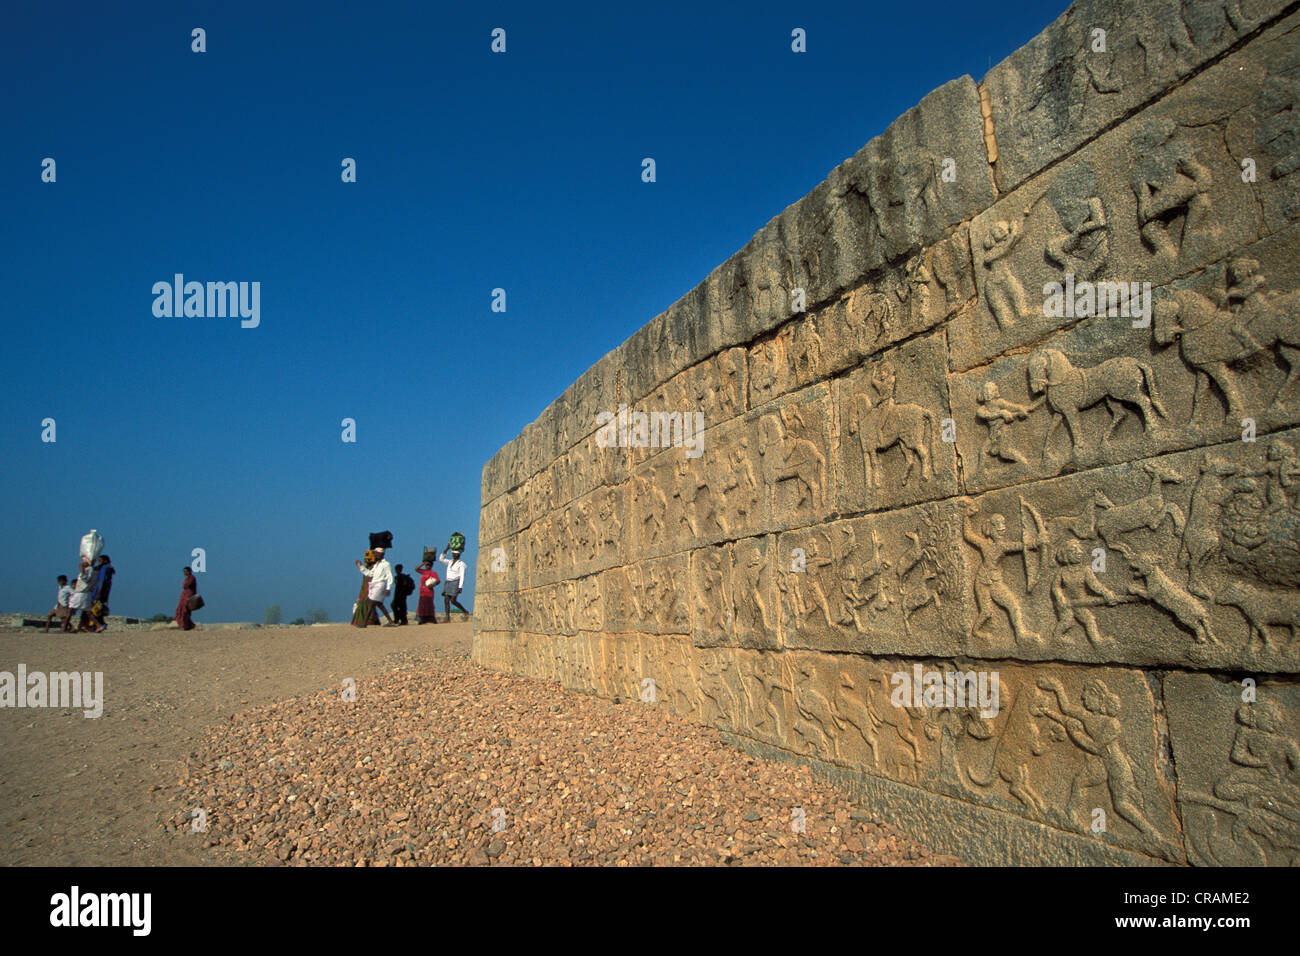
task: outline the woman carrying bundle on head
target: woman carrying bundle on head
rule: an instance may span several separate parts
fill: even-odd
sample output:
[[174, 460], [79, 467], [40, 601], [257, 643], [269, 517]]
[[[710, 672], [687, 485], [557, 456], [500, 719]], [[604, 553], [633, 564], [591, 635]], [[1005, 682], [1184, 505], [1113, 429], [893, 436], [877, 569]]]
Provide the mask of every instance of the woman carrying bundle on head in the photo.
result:
[[94, 601], [94, 570], [89, 559], [83, 556], [80, 562], [78, 575], [74, 583], [73, 590], [69, 603], [70, 611], [70, 619], [80, 612], [81, 618], [75, 630], [82, 631], [90, 630], [91, 609]]
[[417, 570], [420, 578], [417, 611], [417, 624], [437, 623], [435, 598], [436, 594], [434, 589], [440, 582], [440, 577], [432, 567], [437, 553], [430, 550], [426, 550], [421, 564]]

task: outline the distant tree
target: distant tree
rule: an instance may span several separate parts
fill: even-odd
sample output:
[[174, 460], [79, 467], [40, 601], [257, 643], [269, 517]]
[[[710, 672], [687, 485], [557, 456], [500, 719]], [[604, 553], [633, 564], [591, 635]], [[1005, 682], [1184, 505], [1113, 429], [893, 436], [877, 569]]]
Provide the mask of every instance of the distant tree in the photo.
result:
[[307, 611], [306, 616], [307, 623], [327, 623], [329, 620], [328, 612], [322, 608], [315, 608]]
[[290, 622], [291, 626], [301, 626], [307, 623], [305, 619], [300, 617]]
[[272, 605], [266, 609], [265, 625], [278, 625], [282, 623], [282, 610], [280, 605]]
[[172, 620], [173, 616], [161, 613], [159, 613], [148, 619], [150, 623], [160, 623]]

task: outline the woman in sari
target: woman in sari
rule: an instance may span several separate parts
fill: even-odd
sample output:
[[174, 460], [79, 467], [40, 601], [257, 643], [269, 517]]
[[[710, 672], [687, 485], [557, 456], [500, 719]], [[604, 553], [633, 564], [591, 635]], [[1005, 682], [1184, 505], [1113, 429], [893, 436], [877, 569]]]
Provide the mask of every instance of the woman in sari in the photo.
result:
[[194, 629], [195, 625], [192, 619], [188, 603], [190, 599], [197, 594], [197, 582], [190, 567], [184, 567], [183, 587], [175, 614], [175, 619], [181, 629], [186, 630]]
[[424, 562], [417, 568], [420, 577], [419, 594], [417, 609], [417, 624], [437, 623], [434, 587], [440, 582], [439, 574], [432, 568], [433, 558], [426, 555]]
[[[375, 603], [369, 597], [370, 578], [362, 576], [361, 585], [350, 626], [361, 627], [379, 624]], [[363, 558], [367, 569], [372, 568], [377, 563], [379, 556], [374, 550], [369, 549], [364, 552]]]

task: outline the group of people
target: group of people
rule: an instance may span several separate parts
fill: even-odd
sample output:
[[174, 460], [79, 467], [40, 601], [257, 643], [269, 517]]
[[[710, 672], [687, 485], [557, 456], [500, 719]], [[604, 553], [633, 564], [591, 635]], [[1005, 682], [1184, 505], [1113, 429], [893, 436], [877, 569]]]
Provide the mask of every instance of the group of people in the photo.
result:
[[[106, 619], [109, 613], [109, 599], [115, 570], [108, 555], [102, 553], [95, 558], [82, 557], [74, 584], [70, 584], [67, 575], [59, 575], [56, 603], [47, 616], [45, 630], [47, 634], [56, 617], [61, 621], [61, 630], [65, 632], [89, 632], [100, 633], [106, 630]], [[80, 620], [74, 628], [74, 619], [80, 611]]]
[[[392, 568], [384, 555], [391, 546], [391, 533], [384, 532], [372, 536], [372, 547], [365, 552], [364, 561], [355, 562], [363, 577], [351, 624], [358, 627], [380, 624], [377, 611], [384, 615], [383, 626], [408, 625], [407, 599], [418, 589], [417, 620], [418, 624], [437, 623], [435, 588], [442, 580], [434, 569], [435, 551], [427, 549], [417, 570], [420, 578], [418, 586], [399, 564]], [[103, 540], [93, 531], [83, 542], [83, 552], [75, 583], [70, 584], [67, 575], [59, 575], [56, 603], [47, 616], [45, 629], [47, 633], [57, 617], [63, 631], [104, 632], [109, 611], [109, 597], [115, 572], [108, 555], [98, 553]], [[443, 585], [443, 598], [447, 622], [451, 621], [453, 606], [468, 618], [470, 613], [458, 602], [468, 569], [462, 557], [465, 542], [464, 536], [458, 532], [452, 535], [447, 546], [436, 559], [446, 566], [446, 581]], [[175, 621], [182, 630], [195, 629], [192, 613], [203, 606], [193, 569], [184, 567], [182, 589], [175, 613]], [[391, 614], [385, 603], [391, 595], [393, 609]], [[81, 614], [80, 623], [73, 621], [77, 612]]]
[[[427, 549], [417, 570], [420, 579], [418, 586], [412, 577], [404, 572], [404, 565], [391, 566], [385, 556], [388, 548], [373, 545], [356, 564], [363, 577], [351, 624], [357, 627], [378, 626], [401, 626], [409, 623], [407, 600], [418, 589], [417, 624], [438, 623], [435, 588], [442, 580], [434, 568], [435, 552]], [[453, 604], [467, 619], [470, 613], [459, 603], [458, 596], [463, 588], [467, 567], [462, 558], [465, 537], [457, 532], [436, 560], [446, 565], [446, 581], [443, 585], [443, 595], [446, 618], [450, 623]], [[392, 596], [391, 615], [385, 603]], [[380, 623], [379, 612], [386, 619]], [[391, 544], [391, 534], [386, 540]]]

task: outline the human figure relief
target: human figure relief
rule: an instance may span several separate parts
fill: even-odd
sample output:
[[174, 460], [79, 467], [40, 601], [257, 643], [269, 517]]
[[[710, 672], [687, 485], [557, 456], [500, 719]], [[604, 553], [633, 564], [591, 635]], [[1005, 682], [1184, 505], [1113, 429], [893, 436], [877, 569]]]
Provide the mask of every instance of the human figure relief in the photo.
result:
[[1006, 535], [1006, 518], [995, 512], [985, 520], [982, 533], [975, 529], [972, 518], [979, 513], [978, 503], [968, 499], [963, 524], [964, 539], [979, 551], [982, 562], [972, 578], [979, 617], [972, 631], [978, 635], [982, 631], [984, 624], [996, 617], [995, 608], [1001, 608], [1006, 614], [1011, 624], [1014, 636], [1018, 643], [1041, 643], [1042, 637], [1026, 627], [1019, 601], [1002, 577], [1001, 562], [1008, 554], [1025, 551], [1025, 544], [1015, 542]]
[[652, 547], [660, 543], [664, 536], [668, 506], [667, 496], [654, 479], [655, 472], [652, 468], [648, 473], [638, 474], [635, 479], [637, 490], [637, 499], [641, 504], [641, 544], [645, 547]]
[[[800, 627], [812, 627], [812, 617], [819, 608], [822, 612], [827, 628], [854, 625], [853, 616], [843, 609], [839, 599], [841, 591], [838, 583], [830, 587], [824, 587], [819, 570], [836, 566], [830, 543], [826, 541], [825, 550], [808, 548], [805, 571], [791, 573], [782, 577], [783, 581], [788, 582], [792, 611]], [[828, 591], [833, 592], [836, 598], [833, 602]]]
[[767, 592], [763, 584], [764, 577], [767, 573], [765, 552], [755, 545], [742, 547], [739, 543], [736, 547], [735, 577], [736, 581], [736, 593], [742, 595], [742, 600], [738, 601], [736, 611], [738, 629], [752, 633], [767, 634], [774, 630], [774, 624], [770, 619], [772, 611], [763, 597]]
[[698, 686], [702, 705], [706, 701], [713, 706], [702, 706], [702, 715], [704, 724], [735, 732], [738, 729], [736, 725], [740, 714], [740, 703], [726, 676], [731, 666], [721, 653], [702, 655], [700, 666], [700, 678]]
[[600, 495], [598, 512], [599, 524], [597, 538], [601, 552], [612, 555], [616, 554], [622, 538], [622, 521], [618, 506], [619, 503], [617, 493], [610, 489], [606, 489], [604, 494]]
[[1252, 865], [1268, 865], [1267, 846], [1293, 852], [1293, 863], [1300, 858], [1300, 816], [1300, 746], [1283, 732], [1285, 721], [1273, 701], [1261, 700], [1241, 704], [1236, 711], [1237, 728], [1229, 756], [1233, 767], [1213, 785], [1213, 800], [1193, 793], [1191, 800], [1229, 812], [1234, 818], [1231, 832], [1235, 847], [1220, 849], [1216, 862], [1242, 862]]
[[883, 557], [877, 532], [873, 527], [871, 531], [872, 550], [870, 559], [859, 564], [851, 553], [846, 554], [847, 569], [844, 578], [844, 596], [851, 615], [859, 630], [865, 630], [860, 615], [864, 610], [878, 612], [884, 610], [893, 603], [893, 599], [887, 592], [887, 581], [883, 574], [891, 568], [891, 563]]
[[[941, 595], [951, 584], [947, 566], [942, 560], [931, 536], [926, 546], [921, 544], [920, 535], [915, 532], [907, 531], [904, 536], [912, 543], [905, 552], [897, 572], [898, 585], [902, 600], [905, 631], [910, 632], [912, 616], [931, 603], [937, 608], [941, 607]], [[933, 528], [927, 527], [928, 534], [932, 536]], [[919, 568], [921, 573], [913, 575], [912, 572]]]
[[1061, 725], [1072, 743], [1086, 754], [1083, 768], [1072, 778], [1066, 813], [1072, 818], [1088, 821], [1086, 790], [1103, 785], [1107, 787], [1114, 810], [1146, 837], [1154, 851], [1163, 858], [1176, 862], [1179, 854], [1149, 821], [1141, 810], [1143, 801], [1129, 759], [1122, 746], [1121, 701], [1100, 679], [1088, 679], [1083, 686], [1080, 708], [1072, 706], [1061, 682], [1054, 677], [1040, 677], [1038, 687], [1054, 693], [1060, 716], [1045, 708], [1040, 715]]
[[653, 588], [652, 605], [653, 615], [661, 632], [676, 633], [686, 633], [689, 629], [689, 615], [688, 606], [685, 602], [683, 589], [677, 587], [666, 564], [661, 561], [650, 562], [647, 578]]
[[977, 395], [975, 415], [987, 428], [987, 436], [980, 453], [977, 471], [983, 471], [985, 457], [1009, 463], [1017, 463], [1028, 466], [1028, 461], [1021, 453], [1011, 446], [1007, 433], [1009, 424], [1016, 419], [1023, 420], [1042, 403], [1042, 399], [1030, 405], [1024, 405], [1001, 398], [998, 387], [993, 381], [986, 381], [981, 386]]
[[795, 353], [793, 366], [797, 382], [804, 383], [816, 381], [822, 377], [822, 358], [823, 342], [811, 319], [806, 317], [797, 323], [792, 337], [795, 345]]
[[575, 557], [585, 562], [594, 561], [598, 551], [598, 536], [593, 518], [593, 506], [590, 499], [585, 499], [576, 506], [576, 512], [565, 512], [571, 516], [573, 533]]
[[929, 313], [931, 296], [929, 286], [934, 280], [921, 255], [917, 255], [908, 260], [904, 268], [904, 280], [897, 293], [900, 299], [908, 305], [914, 328], [924, 323]]
[[[743, 684], [751, 728], [758, 734], [768, 733], [768, 740], [787, 741], [788, 725], [786, 701], [792, 697], [790, 683], [786, 676], [784, 666], [775, 654], [760, 653], [755, 655], [749, 677]], [[766, 729], [770, 723], [772, 729], [769, 733]]]
[[1065, 227], [1065, 233], [1047, 241], [1043, 253], [1050, 262], [1079, 279], [1093, 280], [1101, 272], [1110, 256], [1109, 234], [1106, 219], [1106, 210], [1098, 196], [1088, 196], [1082, 221], [1072, 224], [1066, 221], [1066, 215], [1061, 213], [1061, 225]]
[[758, 345], [754, 351], [749, 367], [751, 371], [750, 385], [754, 395], [753, 405], [758, 406], [764, 404], [775, 396], [779, 380], [778, 368], [784, 361], [784, 340], [778, 337], [766, 340]]
[[1024, 222], [1030, 214], [1032, 205], [1024, 210], [1021, 221], [1009, 220], [999, 220], [990, 225], [982, 242], [983, 250], [980, 265], [989, 272], [984, 282], [984, 296], [986, 304], [1001, 331], [1009, 328], [1029, 313], [1023, 287], [1012, 271], [1006, 257], [1023, 236]]
[[624, 629], [631, 631], [644, 629], [651, 606], [650, 597], [648, 593], [649, 587], [643, 566], [639, 564], [627, 565], [621, 572], [614, 572], [621, 575], [623, 586], [620, 593], [625, 599], [620, 602]]
[[698, 587], [695, 594], [696, 629], [698, 634], [706, 635], [710, 633], [729, 632], [732, 624], [731, 595], [727, 586], [725, 553], [719, 549], [712, 549], [699, 556], [695, 576]]
[[1051, 594], [1057, 619], [1052, 638], [1065, 637], [1067, 631], [1076, 625], [1082, 627], [1090, 643], [1098, 648], [1115, 643], [1114, 639], [1101, 635], [1094, 614], [1088, 609], [1100, 603], [1112, 606], [1122, 600], [1098, 579], [1092, 570], [1078, 541], [1073, 539], [1058, 549], [1056, 557], [1059, 567], [1051, 588]]
[[1281, 294], [1262, 291], [1266, 278], [1258, 273], [1259, 261], [1246, 258], [1231, 259], [1225, 270], [1225, 289], [1207, 296], [1190, 289], [1178, 290], [1154, 308], [1153, 337], [1157, 344], [1167, 346], [1178, 340], [1181, 357], [1197, 376], [1189, 422], [1198, 420], [1212, 381], [1226, 401], [1228, 419], [1235, 422], [1248, 413], [1238, 385], [1238, 373], [1228, 367], [1270, 349], [1287, 365], [1287, 375], [1275, 393], [1268, 410], [1280, 411], [1295, 398], [1300, 384], [1300, 329], [1294, 317], [1300, 313], [1300, 291]]
[[816, 508], [822, 500], [825, 478], [826, 460], [815, 444], [809, 440], [792, 435], [794, 425], [803, 431], [806, 427], [798, 406], [789, 405], [764, 417], [760, 427], [764, 440], [758, 451], [764, 460], [771, 514], [777, 514], [778, 490], [783, 482], [792, 482], [798, 490], [798, 496], [791, 510], [796, 512], [805, 506]]
[[[759, 504], [758, 483], [753, 463], [748, 454], [748, 445], [741, 441], [727, 453], [728, 468], [721, 494], [719, 522], [725, 534], [733, 528], [745, 528], [755, 516]], [[734, 525], [728, 518], [734, 514]], [[739, 493], [733, 497], [733, 490]]]
[[[1172, 120], [1151, 120], [1146, 123], [1135, 138], [1135, 155], [1139, 158], [1133, 173], [1132, 186], [1137, 202], [1139, 231], [1145, 245], [1157, 255], [1177, 258], [1188, 236], [1197, 232], [1205, 222], [1210, 208], [1208, 193], [1213, 181], [1210, 170], [1197, 160], [1194, 149], [1177, 138], [1178, 128]], [[1175, 225], [1181, 218], [1183, 227], [1175, 232]]]
[[1265, 483], [1266, 512], [1275, 512], [1285, 510], [1291, 507], [1290, 491], [1300, 485], [1300, 462], [1293, 448], [1280, 440], [1274, 439], [1268, 446], [1266, 462], [1262, 468], [1243, 471], [1243, 475], [1263, 478]]
[[[858, 733], [870, 751], [873, 768], [879, 766], [877, 729], [882, 721], [874, 706], [871, 696], [871, 685], [869, 679], [862, 690], [858, 690], [856, 682], [847, 669], [840, 668], [832, 701], [832, 718], [839, 731], [845, 731], [850, 726]], [[841, 735], [837, 734], [834, 738], [836, 758], [842, 760]]]
[[852, 397], [848, 433], [857, 436], [862, 451], [865, 483], [871, 490], [880, 488], [879, 455], [895, 445], [900, 446], [906, 466], [901, 485], [906, 487], [915, 465], [919, 464], [921, 481], [928, 481], [932, 476], [934, 416], [930, 410], [916, 404], [895, 402], [896, 376], [891, 362], [882, 362], [872, 374], [869, 387], [877, 393], [878, 401], [873, 405], [869, 393], [861, 392]]
[[1180, 549], [1187, 554], [1189, 571], [1188, 586], [1191, 593], [1201, 598], [1211, 598], [1211, 593], [1202, 578], [1202, 568], [1220, 549], [1220, 539], [1218, 527], [1222, 507], [1230, 495], [1224, 479], [1236, 473], [1236, 467], [1221, 461], [1212, 459], [1206, 453], [1199, 464], [1199, 475], [1192, 493]]
[[600, 629], [601, 615], [601, 594], [593, 577], [581, 583], [579, 600], [578, 629], [583, 630], [594, 631]]

